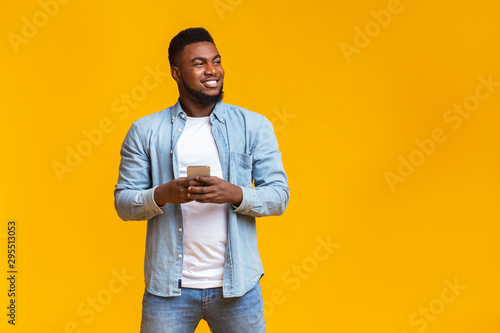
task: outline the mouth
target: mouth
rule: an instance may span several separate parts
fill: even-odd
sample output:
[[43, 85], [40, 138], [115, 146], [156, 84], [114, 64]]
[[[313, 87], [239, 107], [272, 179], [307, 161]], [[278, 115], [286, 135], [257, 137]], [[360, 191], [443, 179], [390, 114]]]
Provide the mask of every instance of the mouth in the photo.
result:
[[201, 81], [204, 86], [208, 88], [217, 88], [219, 85], [219, 79], [209, 79], [207, 80]]

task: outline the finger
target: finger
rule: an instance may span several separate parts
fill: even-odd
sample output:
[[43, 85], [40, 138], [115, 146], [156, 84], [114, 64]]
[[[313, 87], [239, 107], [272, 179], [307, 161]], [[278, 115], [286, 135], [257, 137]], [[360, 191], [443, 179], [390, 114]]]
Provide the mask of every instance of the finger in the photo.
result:
[[204, 184], [200, 182], [194, 180], [190, 180], [189, 182], [188, 180], [188, 186], [203, 186]]
[[178, 198], [179, 203], [183, 203], [188, 202], [193, 200], [194, 199], [190, 199], [187, 195], [188, 192], [187, 191], [183, 191], [179, 193]]
[[182, 177], [177, 179], [179, 185], [183, 187], [188, 187], [190, 185], [190, 181], [186, 178], [188, 177]]
[[210, 189], [208, 187], [204, 186], [189, 186], [187, 189], [189, 193], [209, 193], [210, 191]]
[[209, 177], [197, 176], [196, 179], [198, 182], [208, 185], [210, 185], [214, 183], [211, 177]]
[[188, 193], [187, 196], [188, 199], [198, 201], [202, 200], [206, 200], [206, 195], [204, 194]]

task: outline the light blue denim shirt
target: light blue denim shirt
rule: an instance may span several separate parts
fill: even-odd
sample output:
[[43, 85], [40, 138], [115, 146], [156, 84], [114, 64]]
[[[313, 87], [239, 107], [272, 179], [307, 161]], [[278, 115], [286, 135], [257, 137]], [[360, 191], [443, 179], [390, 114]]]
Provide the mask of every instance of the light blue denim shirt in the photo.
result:
[[[263, 116], [240, 107], [218, 102], [210, 116], [212, 130], [219, 152], [224, 180], [241, 187], [243, 194], [243, 199], [240, 205], [229, 210], [228, 231], [223, 279], [223, 297], [240, 297], [253, 287], [264, 273], [258, 249], [255, 217], [283, 214], [288, 202], [289, 194], [287, 178], [283, 167], [276, 137], [270, 122]], [[167, 204], [158, 208], [153, 197], [155, 187], [179, 177], [176, 145], [186, 123], [186, 116], [178, 100], [176, 105], [134, 121], [122, 144], [118, 183], [115, 188], [115, 207], [120, 218], [124, 220], [148, 220], [147, 227], [144, 272], [147, 291], [158, 296], [177, 296], [181, 294], [183, 257], [183, 222], [180, 204]]]

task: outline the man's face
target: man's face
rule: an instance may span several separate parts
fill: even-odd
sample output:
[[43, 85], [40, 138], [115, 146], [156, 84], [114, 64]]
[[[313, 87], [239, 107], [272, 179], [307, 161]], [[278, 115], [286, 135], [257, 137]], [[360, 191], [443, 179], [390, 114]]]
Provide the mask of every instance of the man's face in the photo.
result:
[[217, 102], [222, 99], [223, 91], [222, 93], [224, 74], [224, 70], [221, 64], [221, 58], [215, 45], [209, 42], [201, 42], [192, 44], [185, 47], [176, 67], [177, 77], [174, 74], [174, 77], [179, 84], [180, 93], [188, 94], [192, 98], [205, 104], [212, 104]]

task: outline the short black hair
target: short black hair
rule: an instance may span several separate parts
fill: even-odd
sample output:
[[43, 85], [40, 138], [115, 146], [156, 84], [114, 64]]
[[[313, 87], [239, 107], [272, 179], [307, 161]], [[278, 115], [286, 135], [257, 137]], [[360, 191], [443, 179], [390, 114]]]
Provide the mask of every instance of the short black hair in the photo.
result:
[[176, 65], [178, 58], [179, 54], [183, 51], [185, 46], [196, 43], [206, 41], [215, 44], [211, 36], [207, 30], [203, 28], [188, 28], [178, 33], [171, 41], [168, 50], [168, 56], [171, 67]]

